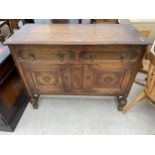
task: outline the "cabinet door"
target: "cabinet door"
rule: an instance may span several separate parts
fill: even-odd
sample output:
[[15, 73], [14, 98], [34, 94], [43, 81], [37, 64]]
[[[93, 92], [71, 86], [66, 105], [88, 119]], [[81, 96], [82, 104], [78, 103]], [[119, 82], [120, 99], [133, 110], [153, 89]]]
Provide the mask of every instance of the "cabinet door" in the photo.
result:
[[87, 80], [85, 83], [86, 76], [85, 72], [87, 71], [87, 65], [55, 65], [47, 63], [22, 63], [22, 68], [23, 68], [25, 72], [25, 76], [31, 90], [34, 94], [80, 94], [85, 93], [85, 92], [87, 89]]
[[89, 76], [91, 77], [90, 80], [90, 92], [92, 93], [108, 95], [121, 94], [127, 89], [131, 74], [131, 69], [129, 69], [129, 67], [122, 66], [117, 64], [113, 65], [107, 64], [103, 64], [105, 65], [90, 65], [89, 68]]
[[82, 65], [73, 65], [69, 67], [70, 77], [70, 82], [71, 92], [74, 93], [79, 93], [84, 92], [84, 89], [85, 85], [84, 87], [85, 83], [84, 81], [85, 77], [85, 74], [86, 66]]
[[90, 80], [88, 65], [65, 65], [63, 68], [63, 72], [62, 79], [65, 92], [65, 93], [74, 94], [84, 94], [89, 92], [90, 88], [90, 82], [89, 78]]
[[23, 67], [25, 71], [25, 75], [26, 77], [30, 87], [33, 93], [48, 94], [56, 94], [60, 93], [64, 91], [62, 82], [63, 72], [63, 66], [61, 65], [41, 64], [43, 63], [28, 64], [24, 63], [23, 62], [22, 67]]

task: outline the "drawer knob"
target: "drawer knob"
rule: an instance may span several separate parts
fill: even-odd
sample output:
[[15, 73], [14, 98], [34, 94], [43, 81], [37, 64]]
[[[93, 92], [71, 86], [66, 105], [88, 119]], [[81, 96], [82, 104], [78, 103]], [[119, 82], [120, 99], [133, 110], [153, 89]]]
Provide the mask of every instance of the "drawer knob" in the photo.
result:
[[68, 80], [68, 76], [66, 75], [63, 77], [67, 80]]
[[120, 55], [122, 56], [120, 58], [122, 62], [126, 57], [126, 54], [124, 53]]
[[31, 60], [35, 60], [35, 58], [34, 54], [30, 54], [30, 56]]
[[89, 80], [90, 78], [90, 76], [85, 77]]
[[59, 56], [60, 61], [63, 61], [64, 60], [64, 56], [65, 55], [61, 54]]
[[91, 53], [93, 54], [90, 54], [90, 59], [92, 60], [96, 58], [96, 54], [95, 53]]

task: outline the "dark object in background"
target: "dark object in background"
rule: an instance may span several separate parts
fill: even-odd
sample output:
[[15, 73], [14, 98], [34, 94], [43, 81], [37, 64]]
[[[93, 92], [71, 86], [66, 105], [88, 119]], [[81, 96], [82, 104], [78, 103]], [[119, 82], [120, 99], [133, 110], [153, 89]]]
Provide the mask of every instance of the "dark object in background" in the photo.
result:
[[34, 23], [34, 19], [24, 19], [25, 23]]
[[28, 103], [28, 96], [26, 92], [25, 88], [22, 81], [21, 80], [18, 73], [12, 58], [10, 54], [10, 52], [7, 46], [2, 46], [4, 45], [0, 44], [0, 130], [3, 131], [14, 131], [14, 130], [22, 115]]
[[91, 23], [94, 24], [118, 24], [118, 20], [116, 19], [91, 19]]
[[69, 24], [69, 20], [67, 19], [52, 19], [52, 22], [56, 24]]

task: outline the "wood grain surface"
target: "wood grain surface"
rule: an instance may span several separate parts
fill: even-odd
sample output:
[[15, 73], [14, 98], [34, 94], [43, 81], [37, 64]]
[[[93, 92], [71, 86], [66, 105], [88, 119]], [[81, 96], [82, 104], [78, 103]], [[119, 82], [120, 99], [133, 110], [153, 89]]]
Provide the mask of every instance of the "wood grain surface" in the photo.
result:
[[47, 44], [54, 45], [52, 44], [61, 45], [72, 44], [76, 45], [95, 44], [126, 44], [145, 44], [143, 45], [150, 43], [137, 29], [130, 25], [124, 24], [81, 24], [50, 24], [51, 25], [45, 24], [27, 24], [24, 26], [12, 36], [4, 43], [9, 44]]

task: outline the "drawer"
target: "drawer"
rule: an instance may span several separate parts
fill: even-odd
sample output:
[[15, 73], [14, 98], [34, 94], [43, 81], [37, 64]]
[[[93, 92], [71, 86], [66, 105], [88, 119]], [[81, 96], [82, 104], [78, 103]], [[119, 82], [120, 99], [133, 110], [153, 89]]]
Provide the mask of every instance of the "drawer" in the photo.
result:
[[20, 49], [22, 50], [18, 50], [17, 54], [20, 59], [25, 60], [33, 60], [33, 61], [37, 60], [42, 61], [47, 60], [60, 62], [65, 61], [74, 61], [75, 59], [75, 53], [71, 50], [67, 49], [69, 50], [63, 49], [36, 49], [31, 50], [25, 49]]
[[131, 48], [131, 49], [127, 47], [103, 47], [103, 50], [102, 48], [94, 49], [96, 48], [89, 49], [91, 48], [82, 49], [79, 56], [80, 61], [84, 61], [91, 62], [89, 61], [98, 62], [110, 62], [108, 61], [113, 62], [136, 62], [136, 61], [138, 57], [138, 52], [139, 50], [135, 48]]

